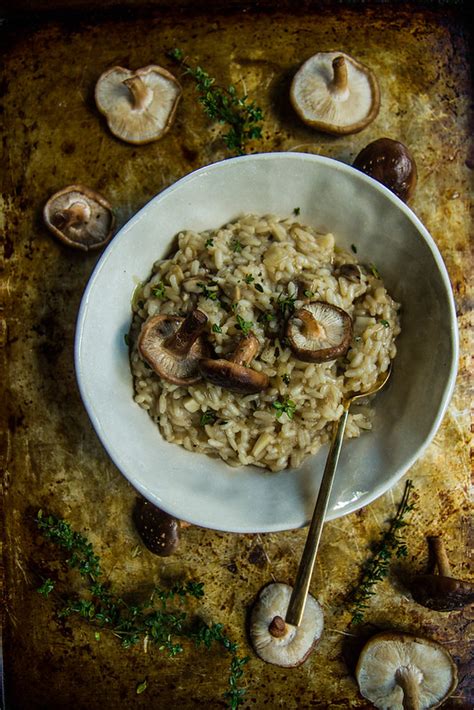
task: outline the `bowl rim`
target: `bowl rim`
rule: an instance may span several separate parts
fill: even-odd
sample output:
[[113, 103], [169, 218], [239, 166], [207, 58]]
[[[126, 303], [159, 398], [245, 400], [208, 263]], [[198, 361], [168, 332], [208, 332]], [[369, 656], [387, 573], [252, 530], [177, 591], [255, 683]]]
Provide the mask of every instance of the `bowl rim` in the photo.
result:
[[[357, 174], [357, 178], [368, 183], [397, 206], [414, 225], [428, 247], [434, 260], [446, 294], [450, 317], [449, 332], [451, 340], [452, 356], [437, 414], [427, 435], [402, 467], [398, 468], [393, 475], [364, 495], [362, 504], [358, 499], [339, 510], [328, 510], [325, 522], [350, 514], [371, 503], [382, 495], [389, 492], [423, 454], [433, 440], [445, 415], [455, 387], [459, 360], [459, 336], [454, 296], [448, 272], [437, 244], [425, 226], [411, 208], [383, 184], [350, 165], [334, 158], [291, 150], [278, 152], [255, 153], [223, 159], [200, 167], [183, 176], [148, 200], [118, 231], [104, 250], [90, 275], [83, 293], [77, 315], [74, 342], [74, 363], [76, 379], [83, 404], [97, 436], [108, 455], [119, 471], [135, 489], [151, 502], [157, 504], [152, 492], [138, 480], [129, 476], [123, 469], [118, 455], [102, 432], [101, 424], [87, 395], [83, 381], [81, 357], [82, 338], [90, 295], [97, 278], [108, 259], [139, 221], [152, 204], [158, 203], [187, 183], [196, 180], [203, 174], [218, 171], [225, 165], [233, 165], [244, 162], [275, 160], [302, 160], [324, 165], [352, 175]], [[235, 533], [257, 533], [276, 532], [293, 529], [280, 523], [270, 524], [257, 528], [254, 524], [248, 527], [227, 525], [226, 527], [206, 524], [191, 515], [181, 518], [200, 527]], [[168, 506], [159, 504], [162, 509], [178, 517]], [[308, 524], [308, 519], [301, 527]]]

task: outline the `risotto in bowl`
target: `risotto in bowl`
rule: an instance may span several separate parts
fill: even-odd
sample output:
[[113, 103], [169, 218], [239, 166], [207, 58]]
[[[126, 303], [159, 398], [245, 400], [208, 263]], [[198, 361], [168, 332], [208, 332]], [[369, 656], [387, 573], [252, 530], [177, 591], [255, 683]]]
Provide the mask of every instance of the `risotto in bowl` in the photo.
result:
[[394, 372], [384, 392], [351, 408], [343, 448], [329, 506], [328, 519], [347, 514], [370, 502], [393, 485], [421, 454], [438, 427], [451, 395], [456, 370], [457, 342], [454, 308], [446, 270], [432, 238], [410, 209], [384, 187], [350, 167], [333, 160], [301, 153], [249, 155], [209, 166], [187, 176], [152, 200], [123, 228], [103, 254], [86, 289], [79, 315], [76, 342], [76, 368], [82, 397], [98, 435], [118, 468], [147, 499], [179, 518], [211, 528], [241, 532], [261, 532], [302, 527], [310, 517], [322, 474], [333, 424], [341, 416], [344, 396], [369, 390], [393, 360]]

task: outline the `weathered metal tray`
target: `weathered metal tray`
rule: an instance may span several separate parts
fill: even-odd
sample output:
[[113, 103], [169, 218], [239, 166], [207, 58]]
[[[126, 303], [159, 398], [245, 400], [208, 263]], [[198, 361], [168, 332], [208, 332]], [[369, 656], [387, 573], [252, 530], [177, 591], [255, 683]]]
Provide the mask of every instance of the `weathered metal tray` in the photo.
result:
[[[366, 707], [353, 676], [354, 652], [370, 631], [394, 627], [443, 641], [458, 664], [460, 683], [448, 707], [471, 707], [474, 702], [473, 669], [468, 650], [472, 641], [472, 611], [430, 612], [412, 601], [403, 581], [408, 573], [423, 570], [427, 559], [425, 535], [443, 533], [456, 576], [468, 578], [468, 550], [472, 545], [469, 451], [469, 350], [472, 345], [472, 261], [469, 249], [473, 157], [468, 108], [471, 101], [469, 44], [462, 5], [371, 4], [308, 3], [296, 14], [289, 4], [256, 3], [202, 6], [183, 2], [147, 5], [130, 2], [120, 10], [115, 3], [105, 3], [103, 12], [81, 11], [81, 3], [18, 2], [0, 28], [2, 55], [1, 103], [3, 151], [1, 185], [2, 240], [0, 321], [1, 401], [0, 463], [4, 478], [3, 517], [4, 567], [4, 647], [7, 708], [19, 709], [151, 707], [223, 707], [227, 661], [218, 651], [197, 651], [189, 646], [174, 660], [142, 645], [125, 652], [112, 634], [103, 632], [97, 641], [94, 629], [81, 619], [57, 620], [53, 603], [35, 591], [46, 567], [63, 580], [66, 572], [35, 527], [34, 516], [39, 507], [65, 517], [95, 544], [111, 582], [123, 594], [147, 592], [151, 585], [192, 578], [204, 582], [206, 595], [197, 608], [207, 621], [224, 622], [229, 633], [251, 657], [244, 676], [245, 708], [325, 708]], [[436, 240], [446, 262], [457, 303], [462, 350], [457, 387], [447, 414], [433, 443], [408, 474], [415, 484], [417, 507], [410, 517], [409, 557], [393, 566], [389, 578], [379, 584], [362, 627], [348, 627], [347, 594], [359, 578], [361, 567], [401, 497], [404, 482], [365, 509], [326, 525], [312, 589], [326, 610], [326, 630], [318, 649], [301, 668], [289, 672], [261, 663], [246, 644], [246, 610], [261, 586], [272, 579], [292, 582], [305, 536], [304, 530], [262, 536], [224, 534], [196, 528], [185, 529], [179, 550], [172, 558], [156, 558], [141, 545], [130, 518], [136, 494], [106, 456], [91, 427], [76, 389], [73, 362], [73, 337], [79, 300], [98, 256], [77, 253], [55, 241], [42, 224], [41, 209], [49, 195], [67, 184], [83, 183], [103, 193], [113, 205], [120, 226], [155, 194], [192, 169], [230, 155], [198, 104], [193, 83], [183, 78], [184, 96], [174, 127], [163, 140], [146, 146], [132, 147], [113, 138], [93, 104], [94, 83], [105, 68], [117, 64], [135, 68], [156, 62], [176, 72], [165, 52], [176, 45], [223, 83], [241, 86], [262, 107], [265, 117], [263, 137], [252, 146], [255, 151], [294, 150], [313, 152], [351, 163], [362, 146], [382, 135], [400, 140], [410, 147], [418, 164], [419, 182], [411, 205]], [[334, 139], [306, 127], [295, 117], [288, 100], [289, 82], [299, 64], [317, 50], [342, 49], [374, 68], [382, 89], [382, 106], [378, 117], [364, 132]], [[147, 691], [137, 695], [136, 687], [146, 677]]]

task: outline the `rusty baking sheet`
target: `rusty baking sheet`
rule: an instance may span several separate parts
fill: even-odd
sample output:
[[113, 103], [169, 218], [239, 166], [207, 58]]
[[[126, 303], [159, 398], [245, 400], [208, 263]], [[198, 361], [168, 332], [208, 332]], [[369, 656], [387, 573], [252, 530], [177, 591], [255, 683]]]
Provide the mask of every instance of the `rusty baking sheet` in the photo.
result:
[[[227, 661], [219, 652], [196, 651], [189, 647], [174, 659], [141, 646], [125, 652], [112, 634], [95, 635], [95, 629], [78, 618], [58, 621], [52, 601], [35, 592], [45, 568], [74, 586], [50, 545], [39, 535], [32, 519], [39, 507], [65, 517], [95, 544], [110, 580], [120, 593], [143, 595], [152, 585], [190, 578], [204, 582], [206, 594], [197, 607], [206, 620], [224, 623], [229, 634], [251, 656], [244, 676], [245, 708], [367, 708], [353, 677], [354, 651], [371, 630], [393, 627], [439, 639], [450, 650], [459, 668], [460, 685], [446, 707], [473, 707], [471, 645], [473, 613], [467, 610], [441, 614], [416, 606], [403, 583], [407, 572], [424, 570], [427, 558], [425, 535], [443, 533], [456, 575], [469, 578], [468, 550], [472, 545], [469, 451], [469, 353], [472, 348], [472, 260], [469, 249], [473, 157], [469, 125], [470, 83], [469, 46], [461, 6], [378, 5], [304, 4], [304, 12], [294, 14], [287, 3], [272, 11], [266, 3], [231, 4], [228, 11], [176, 2], [164, 12], [157, 4], [140, 13], [138, 3], [129, 2], [125, 12], [79, 13], [80, 3], [71, 3], [71, 15], [54, 2], [55, 14], [49, 17], [45, 2], [18, 3], [15, 17], [0, 27], [2, 54], [1, 110], [3, 119], [1, 309], [0, 314], [1, 466], [4, 477], [3, 528], [5, 579], [4, 633], [7, 707], [18, 709], [153, 707], [223, 707]], [[176, 72], [164, 53], [175, 45], [222, 82], [241, 86], [264, 109], [264, 136], [251, 147], [256, 151], [291, 150], [311, 152], [350, 162], [364, 145], [382, 135], [396, 138], [410, 147], [418, 164], [419, 183], [411, 205], [436, 240], [447, 265], [457, 304], [461, 341], [460, 369], [454, 397], [436, 439], [408, 474], [415, 484], [417, 508], [411, 515], [408, 559], [397, 563], [372, 600], [362, 628], [348, 627], [347, 594], [359, 578], [361, 567], [401, 497], [403, 482], [367, 508], [326, 525], [312, 587], [325, 609], [326, 629], [317, 651], [298, 670], [286, 671], [261, 663], [248, 647], [245, 630], [246, 610], [261, 586], [272, 579], [292, 582], [305, 536], [304, 530], [264, 535], [231, 535], [192, 527], [184, 531], [181, 547], [172, 558], [156, 558], [141, 545], [130, 516], [137, 495], [106, 456], [91, 427], [76, 388], [73, 364], [73, 341], [78, 302], [99, 255], [76, 253], [56, 241], [41, 224], [41, 209], [50, 194], [68, 184], [81, 182], [103, 193], [113, 205], [120, 226], [154, 195], [192, 169], [228, 156], [216, 130], [200, 110], [192, 83], [183, 78], [184, 97], [173, 128], [162, 141], [133, 147], [112, 138], [92, 99], [95, 82], [104, 69], [116, 63], [135, 68], [156, 62]], [[343, 49], [375, 70], [383, 92], [380, 116], [361, 133], [335, 139], [301, 125], [289, 105], [288, 90], [292, 75], [305, 58], [322, 49]], [[147, 691], [137, 695], [137, 685], [147, 678]]]

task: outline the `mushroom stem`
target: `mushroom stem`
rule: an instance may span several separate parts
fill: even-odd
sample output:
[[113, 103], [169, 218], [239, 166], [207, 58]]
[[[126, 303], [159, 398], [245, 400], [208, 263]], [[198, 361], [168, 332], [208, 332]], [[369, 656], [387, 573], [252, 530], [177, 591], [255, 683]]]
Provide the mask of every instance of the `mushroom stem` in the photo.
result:
[[428, 543], [431, 549], [437, 565], [440, 575], [450, 577], [451, 575], [451, 567], [447, 555], [443, 540], [440, 536], [430, 536], [428, 539]]
[[304, 309], [301, 309], [296, 312], [295, 316], [303, 322], [306, 333], [310, 339], [324, 338], [326, 334], [324, 327], [318, 322], [308, 310]]
[[145, 108], [151, 103], [153, 96], [153, 92], [144, 82], [139, 76], [135, 75], [123, 81], [129, 90], [131, 95], [133, 109], [140, 110]]
[[334, 93], [345, 93], [348, 88], [348, 84], [347, 65], [345, 60], [343, 56], [338, 56], [333, 60], [332, 64], [334, 75], [332, 82], [332, 89]]
[[403, 666], [396, 671], [395, 680], [402, 689], [403, 693], [403, 706], [404, 710], [419, 710], [420, 708], [419, 684], [420, 680], [420, 671], [411, 665]]
[[268, 629], [270, 634], [275, 638], [279, 638], [283, 637], [286, 633], [286, 624], [283, 618], [277, 615], [272, 620], [270, 624]]
[[56, 213], [55, 217], [53, 219], [53, 224], [58, 227], [63, 228], [76, 226], [88, 221], [91, 213], [90, 207], [85, 202], [76, 201], [66, 208]]
[[207, 322], [207, 316], [201, 311], [197, 309], [187, 315], [175, 333], [166, 340], [164, 344], [167, 350], [171, 351], [176, 355], [181, 356], [188, 353], [192, 346], [204, 329]]
[[239, 365], [248, 366], [258, 351], [259, 345], [257, 338], [253, 334], [249, 334], [240, 340], [234, 353], [228, 360]]

